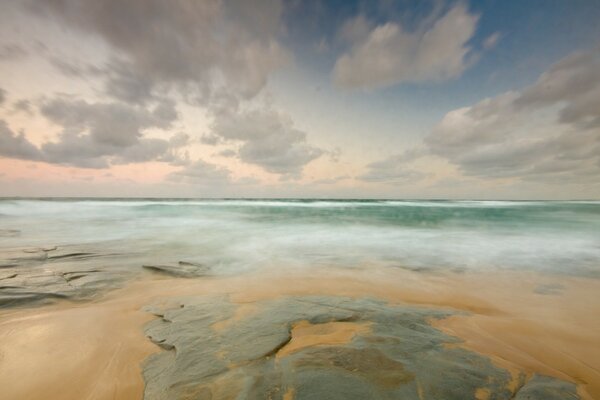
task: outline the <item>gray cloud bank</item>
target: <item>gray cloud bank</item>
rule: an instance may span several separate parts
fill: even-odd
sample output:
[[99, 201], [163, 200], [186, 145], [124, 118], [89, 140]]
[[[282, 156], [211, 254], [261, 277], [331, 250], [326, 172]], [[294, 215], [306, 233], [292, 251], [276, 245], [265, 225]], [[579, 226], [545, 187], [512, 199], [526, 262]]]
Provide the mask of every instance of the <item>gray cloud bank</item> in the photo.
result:
[[[167, 99], [178, 96], [189, 104], [202, 107], [213, 117], [212, 132], [200, 139], [203, 144], [229, 143], [238, 146], [236, 151], [230, 149], [227, 155], [285, 177], [299, 177], [305, 165], [321, 155], [323, 151], [306, 143], [306, 133], [296, 128], [289, 116], [269, 108], [258, 108], [254, 111], [244, 111], [242, 105], [256, 97], [266, 84], [270, 73], [290, 60], [291, 54], [276, 40], [281, 32], [282, 3], [277, 0], [264, 0], [249, 2], [209, 0], [199, 2], [183, 0], [165, 2], [161, 0], [135, 1], [102, 0], [90, 2], [70, 0], [43, 1], [31, 0], [29, 10], [44, 19], [52, 18], [71, 29], [102, 40], [112, 51], [105, 65], [98, 66], [67, 61], [48, 55], [49, 62], [61, 73], [74, 78], [84, 77], [103, 80], [103, 94], [111, 98], [108, 102], [92, 104], [81, 101], [54, 100], [42, 106], [41, 114], [62, 128], [58, 141], [43, 144], [36, 157], [41, 160], [83, 167], [104, 167], [110, 164], [155, 160], [180, 162], [172, 143], [164, 140], [145, 138], [142, 133], [149, 128], [167, 130], [177, 117], [173, 104]], [[189, 178], [191, 173], [206, 166], [200, 162], [180, 172]], [[11, 143], [25, 137], [12, 134]], [[170, 179], [179, 179], [182, 175], [174, 174]]]
[[510, 92], [484, 100], [474, 105], [449, 112], [426, 139], [426, 143], [434, 154], [448, 159], [468, 175], [483, 177], [515, 177], [530, 180], [548, 180], [568, 182], [598, 181], [600, 168], [600, 48], [576, 53], [563, 59], [551, 67], [532, 85], [519, 92]]
[[492, 98], [485, 99], [475, 104], [448, 112], [425, 139], [421, 150], [413, 150], [367, 165], [367, 172], [358, 178], [364, 181], [397, 184], [418, 180], [425, 175], [415, 169], [411, 162], [426, 156], [438, 156], [457, 166], [464, 175], [482, 178], [511, 178], [538, 182], [599, 184], [600, 171], [600, 47], [591, 50], [578, 52], [564, 58], [552, 66], [533, 84], [520, 91], [507, 92]]
[[[257, 94], [266, 83], [268, 74], [288, 60], [289, 54], [276, 38], [280, 30], [281, 3], [276, 0], [263, 0], [248, 2], [238, 2], [211, 0], [197, 1], [178, 0], [170, 1], [155, 0], [139, 1], [100, 0], [96, 1], [60, 0], [52, 1], [32, 0], [30, 9], [39, 15], [53, 18], [80, 32], [100, 38], [115, 51], [110, 62], [103, 68], [107, 78], [106, 93], [122, 100], [142, 102], [152, 96], [155, 90], [176, 87], [198, 101], [208, 101], [215, 93], [224, 92], [245, 98], [249, 98]], [[80, 73], [86, 73], [80, 68], [65, 68]]]
[[178, 150], [187, 144], [188, 139], [186, 135], [176, 134], [169, 140], [145, 137], [145, 129], [167, 129], [178, 116], [173, 103], [168, 101], [158, 104], [150, 111], [145, 108], [129, 106], [121, 103], [91, 103], [81, 100], [57, 97], [43, 103], [39, 111], [49, 120], [61, 128], [58, 140], [45, 142], [39, 147], [35, 146], [21, 133], [17, 134], [11, 131], [3, 120], [0, 126], [0, 155], [7, 157], [87, 168], [104, 168], [111, 165], [156, 160], [179, 164], [186, 163], [186, 155]]
[[[37, 145], [30, 142], [23, 132], [15, 132], [0, 119], [0, 156], [88, 168], [100, 168], [135, 162], [160, 161], [183, 167], [167, 179], [186, 183], [230, 181], [229, 170], [201, 161], [191, 163], [185, 149], [191, 141], [185, 133], [172, 133], [179, 116], [174, 98], [203, 109], [213, 119], [209, 134], [200, 139], [204, 145], [229, 145], [218, 153], [287, 178], [299, 178], [306, 165], [329, 152], [309, 143], [307, 132], [297, 127], [290, 116], [270, 106], [250, 104], [267, 84], [269, 75], [292, 58], [280, 41], [282, 5], [280, 1], [198, 1], [174, 0], [119, 1], [27, 0], [28, 10], [46, 20], [53, 19], [66, 29], [103, 41], [110, 51], [105, 64], [99, 66], [67, 62], [50, 54], [46, 57], [55, 68], [71, 78], [84, 77], [102, 85], [99, 102], [61, 96], [50, 97], [39, 103], [39, 114], [59, 128], [58, 138]], [[447, 113], [424, 140], [423, 150], [406, 152], [369, 164], [359, 179], [366, 182], [400, 184], [416, 182], [427, 175], [410, 165], [421, 157], [435, 155], [455, 165], [464, 175], [486, 178], [516, 178], [530, 181], [599, 183], [600, 167], [600, 52], [598, 48], [564, 58], [539, 77], [538, 81], [520, 91], [508, 92]], [[404, 82], [440, 81], [459, 77], [477, 57], [472, 42], [479, 18], [459, 2], [447, 8], [439, 7], [411, 30], [397, 21], [376, 25], [360, 15], [344, 24], [338, 35], [349, 45], [347, 51], [338, 57], [333, 72], [335, 83], [344, 88], [380, 88]], [[11, 43], [0, 48], [0, 60], [14, 60], [27, 55], [27, 51]], [[14, 109], [29, 113], [35, 101], [24, 99], [12, 104]], [[502, 36], [497, 32], [480, 44], [484, 49], [493, 47]], [[155, 131], [171, 134], [169, 140], [150, 137]], [[0, 106], [6, 109], [5, 92], [0, 87]]]

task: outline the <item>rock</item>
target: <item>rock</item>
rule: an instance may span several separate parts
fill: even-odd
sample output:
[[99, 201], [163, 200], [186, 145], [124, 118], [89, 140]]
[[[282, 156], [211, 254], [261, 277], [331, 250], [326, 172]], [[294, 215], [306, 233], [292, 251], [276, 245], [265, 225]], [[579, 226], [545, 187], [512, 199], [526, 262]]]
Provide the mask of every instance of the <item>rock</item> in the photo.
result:
[[[102, 260], [116, 254], [94, 251], [86, 247], [69, 246], [57, 252], [57, 247], [47, 246], [40, 248], [13, 248], [0, 250], [0, 307], [13, 307], [31, 303], [45, 304], [61, 299], [81, 300], [90, 298], [99, 292], [120, 287], [127, 279], [133, 275], [135, 270], [131, 268], [120, 268], [106, 265]], [[122, 260], [115, 258], [115, 266]], [[52, 257], [48, 257], [48, 252], [55, 252]]]
[[210, 271], [210, 268], [202, 264], [181, 261], [176, 265], [171, 265], [167, 264], [161, 265], [143, 265], [143, 268], [150, 270], [154, 272], [160, 273], [172, 276], [183, 277], [187, 278], [204, 276], [208, 275]]
[[0, 307], [13, 306], [22, 305], [20, 304], [35, 302], [45, 302], [54, 299], [62, 299], [70, 297], [67, 294], [50, 292], [36, 291], [29, 291], [25, 288], [17, 287], [10, 287], [4, 286], [0, 288]]
[[535, 375], [516, 393], [515, 400], [530, 400], [534, 399], [555, 400], [579, 399], [577, 392], [576, 386], [572, 383], [559, 380], [543, 375]]
[[24, 249], [23, 252], [28, 253], [33, 253], [48, 252], [57, 250], [57, 246], [48, 246], [44, 247], [32, 248]]
[[[199, 399], [281, 399], [285, 398], [304, 399], [452, 399], [474, 398], [478, 389], [490, 394], [489, 399], [510, 399], [517, 395], [537, 396], [515, 398], [550, 399], [548, 391], [560, 396], [576, 396], [573, 385], [549, 378], [531, 380], [514, 393], [508, 389], [511, 376], [509, 372], [496, 366], [486, 357], [448, 344], [459, 340], [434, 329], [427, 320], [449, 316], [450, 312], [403, 306], [391, 306], [375, 300], [320, 296], [292, 297], [255, 303], [259, 311], [247, 316], [234, 316], [236, 308], [225, 296], [180, 298], [178, 307], [163, 310], [156, 306], [147, 309], [160, 317], [148, 324], [146, 330], [148, 337], [166, 351], [153, 354], [144, 362], [145, 398], [153, 400], [190, 398]], [[306, 320], [312, 325], [336, 323], [359, 324], [370, 327], [345, 343], [305, 346], [295, 346], [293, 352], [281, 350], [294, 340], [293, 328]]]

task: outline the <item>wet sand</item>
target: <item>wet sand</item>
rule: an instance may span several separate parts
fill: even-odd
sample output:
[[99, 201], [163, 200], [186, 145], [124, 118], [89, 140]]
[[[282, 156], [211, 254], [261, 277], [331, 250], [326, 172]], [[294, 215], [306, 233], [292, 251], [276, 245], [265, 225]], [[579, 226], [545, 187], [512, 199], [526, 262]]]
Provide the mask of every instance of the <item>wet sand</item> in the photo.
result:
[[[0, 311], [0, 384], [7, 399], [129, 399], [143, 397], [143, 387], [140, 364], [149, 354], [161, 350], [144, 336], [143, 325], [154, 317], [141, 309], [146, 305], [158, 302], [168, 305], [170, 298], [187, 295], [226, 294], [239, 307], [233, 319], [253, 318], [257, 301], [293, 295], [335, 295], [351, 297], [376, 297], [390, 302], [465, 311], [469, 313], [431, 322], [438, 328], [465, 341], [461, 346], [490, 356], [495, 363], [512, 371], [537, 372], [577, 383], [580, 395], [588, 399], [600, 398], [600, 320], [594, 316], [600, 315], [599, 280], [510, 272], [455, 274], [424, 274], [405, 270], [373, 267], [359, 270], [331, 269], [308, 276], [298, 271], [266, 270], [238, 277], [184, 279], [160, 277], [152, 274], [88, 303], [62, 302], [54, 305], [35, 308]], [[315, 325], [297, 323], [292, 332], [292, 341], [282, 351], [291, 353], [305, 346], [325, 346], [346, 342], [370, 327], [346, 322]], [[539, 294], [539, 284], [561, 285], [557, 293]], [[212, 329], [227, 329], [229, 321], [225, 320], [214, 325]]]
[[144, 383], [141, 374], [140, 362], [152, 352], [157, 350], [156, 346], [146, 339], [141, 327], [153, 317], [149, 314], [140, 311], [138, 302], [121, 299], [80, 304], [64, 303], [35, 309], [3, 311], [0, 317], [0, 386], [2, 390], [1, 399], [99, 399], [128, 399], [141, 398]]

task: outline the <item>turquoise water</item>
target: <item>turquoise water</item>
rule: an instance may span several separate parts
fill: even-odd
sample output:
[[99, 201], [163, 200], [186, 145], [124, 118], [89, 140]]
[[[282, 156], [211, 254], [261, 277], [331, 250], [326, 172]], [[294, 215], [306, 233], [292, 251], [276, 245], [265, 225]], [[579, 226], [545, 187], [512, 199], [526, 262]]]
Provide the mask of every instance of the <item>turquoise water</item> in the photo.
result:
[[419, 270], [449, 270], [460, 272], [476, 269], [527, 269], [558, 273], [600, 277], [600, 202], [437, 201], [301, 200], [152, 200], [96, 199], [76, 200], [2, 199], [0, 203], [0, 248], [58, 245], [88, 245], [108, 251], [136, 255], [136, 262], [171, 262], [184, 259], [208, 263], [217, 271], [226, 273], [268, 266], [310, 269], [328, 266], [357, 269], [365, 264], [381, 264], [386, 266]]

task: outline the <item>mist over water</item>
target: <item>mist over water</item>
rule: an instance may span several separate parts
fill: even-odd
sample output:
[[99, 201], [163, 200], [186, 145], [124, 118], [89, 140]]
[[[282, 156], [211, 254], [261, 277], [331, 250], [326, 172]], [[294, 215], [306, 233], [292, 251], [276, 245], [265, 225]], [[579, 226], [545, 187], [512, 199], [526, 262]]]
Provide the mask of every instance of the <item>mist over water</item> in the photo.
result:
[[305, 269], [327, 267], [356, 268], [371, 264], [422, 270], [446, 270], [505, 269], [536, 270], [566, 274], [600, 277], [600, 202], [433, 201], [303, 200], [13, 200], [0, 200], [0, 248], [43, 246], [89, 245], [107, 252], [124, 254], [122, 268], [144, 263], [165, 263], [183, 260], [207, 263], [218, 273], [233, 273], [267, 266]]

